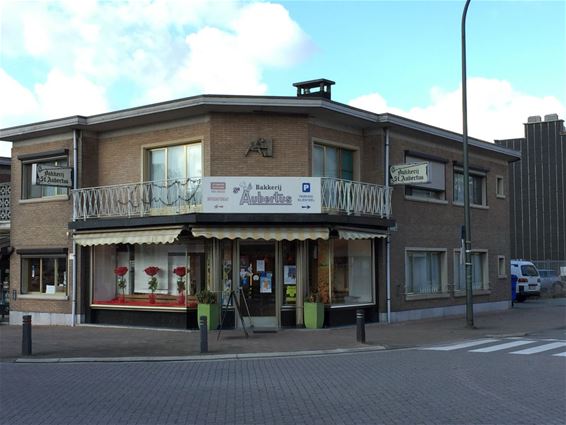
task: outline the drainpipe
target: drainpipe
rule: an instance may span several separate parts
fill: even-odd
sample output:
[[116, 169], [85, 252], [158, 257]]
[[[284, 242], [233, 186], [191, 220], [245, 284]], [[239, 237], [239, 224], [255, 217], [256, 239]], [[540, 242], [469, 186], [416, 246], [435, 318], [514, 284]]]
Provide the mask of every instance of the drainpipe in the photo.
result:
[[[386, 245], [386, 294], [387, 316], [387, 324], [391, 323], [391, 236], [389, 228], [387, 232]], [[384, 181], [387, 194], [390, 188], [389, 181], [389, 161], [390, 149], [389, 132], [389, 128], [385, 127], [384, 129], [385, 147], [385, 164]]]
[[[75, 230], [72, 230], [71, 237], [72, 235], [72, 306], [72, 327], [76, 326], [77, 295], [77, 257], [76, 259], [77, 251], [77, 246], [74, 238]], [[78, 142], [81, 137], [80, 130], [75, 129], [73, 132], [73, 189], [78, 189], [78, 167], [77, 163], [78, 159]]]

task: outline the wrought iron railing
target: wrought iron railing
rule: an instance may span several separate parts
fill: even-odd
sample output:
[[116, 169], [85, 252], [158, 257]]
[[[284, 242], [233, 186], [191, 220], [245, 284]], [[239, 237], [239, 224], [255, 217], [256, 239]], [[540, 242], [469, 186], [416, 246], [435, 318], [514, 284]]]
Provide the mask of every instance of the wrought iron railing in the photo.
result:
[[[186, 179], [126, 184], [78, 189], [72, 191], [73, 207], [73, 220], [84, 220], [92, 218], [100, 218], [168, 215], [183, 214], [202, 211], [201, 178]], [[378, 185], [331, 178], [321, 178], [322, 212], [352, 215], [378, 216], [382, 218], [388, 218], [391, 214], [391, 196], [392, 190]]]
[[11, 191], [11, 186], [9, 182], [7, 183], [0, 183], [0, 221], [10, 221], [11, 217], [10, 199]]

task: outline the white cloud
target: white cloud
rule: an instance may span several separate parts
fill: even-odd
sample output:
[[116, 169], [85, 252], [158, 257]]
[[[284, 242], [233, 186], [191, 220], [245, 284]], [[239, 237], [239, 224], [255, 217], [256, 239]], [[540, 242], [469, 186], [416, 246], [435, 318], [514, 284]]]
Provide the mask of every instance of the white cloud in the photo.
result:
[[[467, 88], [468, 96], [468, 132], [470, 136], [489, 141], [500, 139], [524, 137], [523, 125], [529, 116], [557, 113], [561, 119], [566, 118], [566, 108], [555, 96], [536, 97], [515, 90], [508, 81], [475, 77], [468, 80]], [[390, 106], [386, 100], [378, 93], [373, 93], [356, 98], [349, 102], [350, 105], [378, 113], [388, 112], [460, 133], [462, 132], [462, 110], [461, 87], [451, 92], [439, 87], [433, 87], [430, 91], [430, 105], [423, 107], [417, 107], [406, 110]]]
[[282, 5], [269, 3], [198, 0], [133, 0], [121, 2], [60, 0], [31, 2], [27, 1], [4, 0], [0, 5], [0, 26], [2, 30], [2, 61], [6, 64], [13, 60], [34, 60], [31, 66], [10, 75], [12, 89], [16, 80], [27, 95], [23, 100], [8, 100], [6, 96], [0, 97], [0, 103], [7, 109], [15, 101], [20, 105], [7, 117], [0, 117], [3, 125], [14, 125], [71, 114], [83, 114], [92, 111], [100, 112], [110, 104], [106, 97], [118, 98], [122, 83], [127, 80], [129, 97], [124, 103], [109, 105], [114, 109], [187, 96], [200, 93], [263, 94], [268, 90], [261, 76], [265, 69], [289, 66], [303, 59], [311, 50], [311, 42]]

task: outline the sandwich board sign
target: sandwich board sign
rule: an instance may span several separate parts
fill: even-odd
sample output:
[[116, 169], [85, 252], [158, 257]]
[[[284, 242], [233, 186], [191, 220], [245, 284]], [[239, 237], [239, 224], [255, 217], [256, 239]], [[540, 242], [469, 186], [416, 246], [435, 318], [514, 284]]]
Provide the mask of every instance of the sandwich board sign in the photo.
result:
[[394, 185], [404, 185], [425, 184], [430, 182], [429, 169], [429, 163], [411, 163], [409, 164], [392, 165], [390, 168], [390, 182]]

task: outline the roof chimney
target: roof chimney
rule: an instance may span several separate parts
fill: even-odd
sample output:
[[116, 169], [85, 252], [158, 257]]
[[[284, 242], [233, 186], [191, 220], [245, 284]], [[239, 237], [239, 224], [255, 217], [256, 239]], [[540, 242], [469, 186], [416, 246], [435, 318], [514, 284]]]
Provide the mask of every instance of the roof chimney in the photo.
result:
[[[317, 79], [308, 81], [294, 83], [293, 86], [297, 88], [297, 97], [321, 97], [326, 99], [331, 100], [331, 86], [335, 84], [335, 82], [330, 80], [324, 79]], [[312, 89], [317, 89], [319, 90], [312, 91]]]
[[532, 116], [528, 117], [527, 123], [540, 123], [541, 121], [541, 116], [537, 116]]
[[558, 114], [549, 114], [544, 116], [544, 121], [547, 122], [552, 121], [556, 121], [560, 118], [558, 118]]

